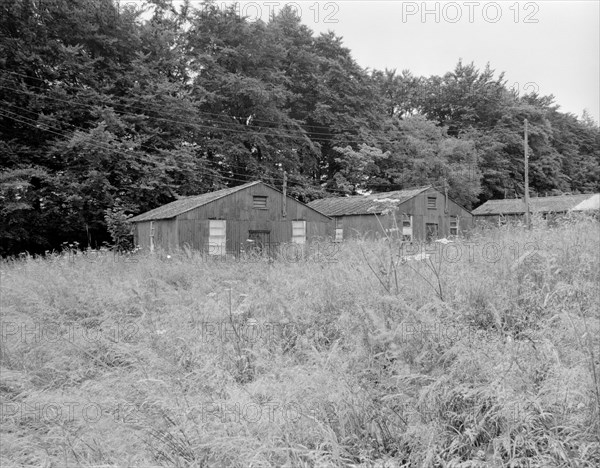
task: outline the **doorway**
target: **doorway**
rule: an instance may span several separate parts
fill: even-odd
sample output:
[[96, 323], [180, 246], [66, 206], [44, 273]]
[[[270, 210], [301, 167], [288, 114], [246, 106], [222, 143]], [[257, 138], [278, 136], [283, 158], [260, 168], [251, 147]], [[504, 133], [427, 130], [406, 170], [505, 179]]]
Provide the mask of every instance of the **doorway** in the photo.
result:
[[429, 242], [436, 240], [438, 237], [438, 224], [432, 223], [426, 223], [426, 241]]
[[266, 230], [250, 230], [248, 235], [247, 246], [247, 252], [250, 252], [259, 254], [270, 253], [271, 246], [270, 239], [270, 231]]

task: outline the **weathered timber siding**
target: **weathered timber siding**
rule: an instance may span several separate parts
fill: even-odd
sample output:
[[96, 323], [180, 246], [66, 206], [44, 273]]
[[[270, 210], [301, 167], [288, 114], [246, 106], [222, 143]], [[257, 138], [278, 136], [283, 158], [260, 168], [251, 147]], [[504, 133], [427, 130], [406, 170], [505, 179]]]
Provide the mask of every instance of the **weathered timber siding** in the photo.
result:
[[209, 239], [209, 221], [202, 219], [178, 219], [178, 236], [179, 246], [183, 247], [185, 245], [191, 249], [200, 250], [204, 249]]
[[[398, 211], [413, 215], [413, 235], [415, 239], [421, 240], [425, 239], [426, 233], [426, 224], [431, 223], [438, 224], [439, 237], [446, 237], [450, 235], [450, 223], [451, 217], [458, 216], [459, 226], [459, 234], [463, 234], [473, 227], [473, 217], [471, 213], [450, 199], [447, 200], [447, 214], [446, 211], [446, 196], [434, 189], [429, 189], [401, 205]], [[436, 197], [436, 209], [432, 209], [428, 208], [428, 197]]]
[[[283, 216], [283, 194], [263, 184], [257, 184], [225, 196], [166, 220], [154, 221], [154, 247], [169, 250], [186, 246], [196, 250], [209, 251], [209, 220], [226, 220], [226, 250], [230, 252], [239, 252], [241, 247], [248, 242], [249, 231], [270, 231], [269, 240], [272, 244], [290, 243], [292, 236], [292, 221], [302, 220], [306, 222], [307, 242], [319, 238], [323, 239], [333, 235], [333, 227], [329, 218], [289, 197], [286, 198], [286, 217]], [[145, 249], [149, 248], [150, 221], [136, 222], [135, 236], [137, 245]], [[267, 209], [253, 208], [253, 196], [267, 196]]]
[[[286, 243], [291, 241], [292, 233], [292, 221], [303, 220], [307, 222], [307, 240], [318, 238], [324, 238], [331, 235], [331, 227], [329, 219], [306, 206], [288, 197], [286, 205], [287, 216], [283, 219], [283, 195], [279, 192], [261, 184], [250, 187], [189, 211], [178, 216], [179, 224], [179, 245], [187, 243], [194, 248], [205, 250], [208, 246], [208, 232], [210, 219], [226, 220], [226, 247], [228, 251], [237, 252], [246, 243], [250, 231], [270, 231], [270, 243]], [[253, 208], [253, 196], [268, 196], [266, 209]]]
[[177, 224], [176, 219], [174, 219], [137, 222], [134, 229], [134, 237], [135, 243], [144, 249], [150, 249], [150, 243], [151, 223], [153, 223], [154, 235], [154, 246], [168, 250], [177, 246]]
[[[341, 221], [343, 229], [343, 238], [376, 238], [385, 237], [384, 228], [388, 234], [396, 235], [396, 228], [402, 229], [402, 214], [413, 215], [413, 240], [424, 240], [426, 236], [426, 223], [438, 224], [438, 237], [446, 237], [450, 236], [450, 223], [451, 217], [457, 216], [459, 223], [458, 228], [459, 234], [463, 234], [473, 227], [473, 217], [470, 212], [448, 198], [447, 214], [445, 210], [445, 195], [434, 189], [430, 189], [399, 205], [395, 212], [397, 227], [392, 214], [382, 215], [367, 214], [361, 215], [351, 215], [336, 217], [338, 226]], [[431, 209], [427, 207], [428, 197], [436, 197], [436, 209]], [[382, 194], [383, 199], [386, 194]]]

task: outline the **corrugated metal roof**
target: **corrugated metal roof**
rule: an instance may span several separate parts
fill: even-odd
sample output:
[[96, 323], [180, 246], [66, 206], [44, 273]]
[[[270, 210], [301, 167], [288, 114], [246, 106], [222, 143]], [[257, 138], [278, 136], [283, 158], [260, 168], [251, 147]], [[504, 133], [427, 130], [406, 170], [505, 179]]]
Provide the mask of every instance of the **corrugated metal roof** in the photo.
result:
[[178, 215], [207, 204], [217, 199], [224, 197], [262, 182], [258, 181], [254, 181], [236, 187], [224, 189], [195, 196], [185, 197], [136, 216], [130, 219], [132, 222], [156, 220], [173, 218]]
[[574, 207], [571, 211], [579, 211], [596, 210], [600, 209], [600, 194], [594, 194], [589, 198], [581, 202]]
[[366, 214], [379, 214], [386, 208], [386, 204], [375, 200], [380, 200], [389, 199], [398, 200], [400, 204], [407, 201], [430, 188], [429, 186], [410, 189], [373, 194], [347, 197], [333, 197], [316, 200], [309, 203], [308, 206], [329, 216], [361, 215]]
[[[590, 209], [598, 209], [598, 202], [595, 208], [593, 199], [597, 198], [599, 194], [585, 194], [581, 195], [566, 195], [546, 197], [534, 197], [530, 198], [530, 206], [532, 212], [540, 212], [544, 213], [553, 212], [565, 212], [573, 210], [578, 211]], [[490, 200], [474, 210], [472, 214], [476, 216], [489, 215], [524, 214], [525, 208], [523, 199], [503, 199], [501, 200]], [[591, 199], [592, 201], [586, 202]]]

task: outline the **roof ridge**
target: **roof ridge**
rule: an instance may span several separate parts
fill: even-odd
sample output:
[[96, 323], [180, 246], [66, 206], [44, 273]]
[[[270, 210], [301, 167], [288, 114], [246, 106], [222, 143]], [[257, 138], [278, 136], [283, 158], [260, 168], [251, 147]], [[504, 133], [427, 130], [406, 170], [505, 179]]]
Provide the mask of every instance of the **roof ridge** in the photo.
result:
[[[130, 221], [141, 221], [148, 220], [169, 219], [186, 212], [200, 207], [207, 203], [209, 203], [231, 194], [262, 182], [261, 180], [249, 182], [233, 187], [228, 187], [214, 191], [179, 198], [163, 205], [139, 214], [131, 218]], [[162, 213], [182, 202], [187, 201], [192, 201], [196, 198], [208, 198], [205, 202], [198, 200], [199, 204], [188, 207], [185, 207], [176, 213], [159, 217], [154, 217], [157, 213]]]
[[382, 212], [386, 208], [380, 203], [376, 203], [377, 200], [392, 197], [404, 203], [432, 187], [430, 184], [426, 186], [416, 187], [386, 192], [380, 192], [368, 194], [348, 196], [327, 197], [310, 202], [308, 206], [318, 207], [325, 215], [332, 216], [359, 215], [366, 214], [377, 214]]
[[[173, 218], [187, 212], [214, 202], [215, 201], [229, 196], [240, 191], [256, 185], [261, 184], [276, 192], [283, 194], [280, 190], [273, 186], [260, 180], [256, 180], [233, 187], [229, 187], [206, 193], [179, 198], [173, 201], [132, 217], [130, 220], [134, 222], [168, 219]], [[286, 196], [291, 199], [326, 217], [329, 217], [317, 209], [306, 204], [287, 194]]]
[[[529, 199], [532, 211], [549, 212], [564, 212], [572, 210], [576, 207], [598, 196], [598, 193], [589, 193], [585, 194], [566, 194], [542, 197], [532, 197]], [[520, 214], [525, 212], [525, 206], [523, 198], [516, 198], [514, 199], [502, 199], [488, 200], [473, 211], [474, 215]]]
[[[588, 196], [592, 196], [598, 193], [585, 193], [583, 194], [566, 194], [547, 196], [540, 197], [536, 196], [529, 196], [530, 201], [532, 200], [553, 199], [575, 197]], [[517, 198], [491, 199], [486, 201], [484, 203], [496, 203], [509, 202], [517, 200], [523, 200], [523, 197], [519, 197]]]

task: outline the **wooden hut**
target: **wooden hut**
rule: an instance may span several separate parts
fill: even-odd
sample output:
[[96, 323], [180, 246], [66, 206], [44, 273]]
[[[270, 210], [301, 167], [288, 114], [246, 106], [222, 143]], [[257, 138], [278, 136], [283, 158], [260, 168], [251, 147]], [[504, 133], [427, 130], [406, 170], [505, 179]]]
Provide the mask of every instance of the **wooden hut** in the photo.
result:
[[[579, 195], [566, 195], [543, 197], [530, 197], [530, 212], [539, 214], [545, 219], [551, 220], [556, 217], [567, 213], [580, 212], [591, 212], [598, 211], [600, 207], [600, 194], [583, 194]], [[502, 199], [498, 200], [489, 200], [474, 210], [473, 213], [475, 220], [478, 224], [490, 224], [499, 225], [512, 222], [519, 222], [523, 220], [525, 212], [525, 204], [523, 199]]]
[[407, 241], [428, 241], [443, 237], [456, 236], [472, 228], [472, 216], [470, 212], [431, 186], [417, 188], [360, 196], [326, 198], [310, 202], [309, 206], [333, 218], [335, 226], [335, 239], [339, 241], [350, 237], [373, 238], [383, 237], [390, 234], [400, 236]]
[[304, 244], [315, 238], [324, 238], [329, 234], [331, 219], [318, 211], [288, 196], [271, 186], [259, 181], [196, 196], [186, 197], [139, 215], [133, 217], [135, 243], [143, 249], [154, 250], [158, 248], [170, 250], [187, 246], [192, 249], [203, 251], [212, 255], [238, 254], [242, 250], [265, 249], [288, 243]]

